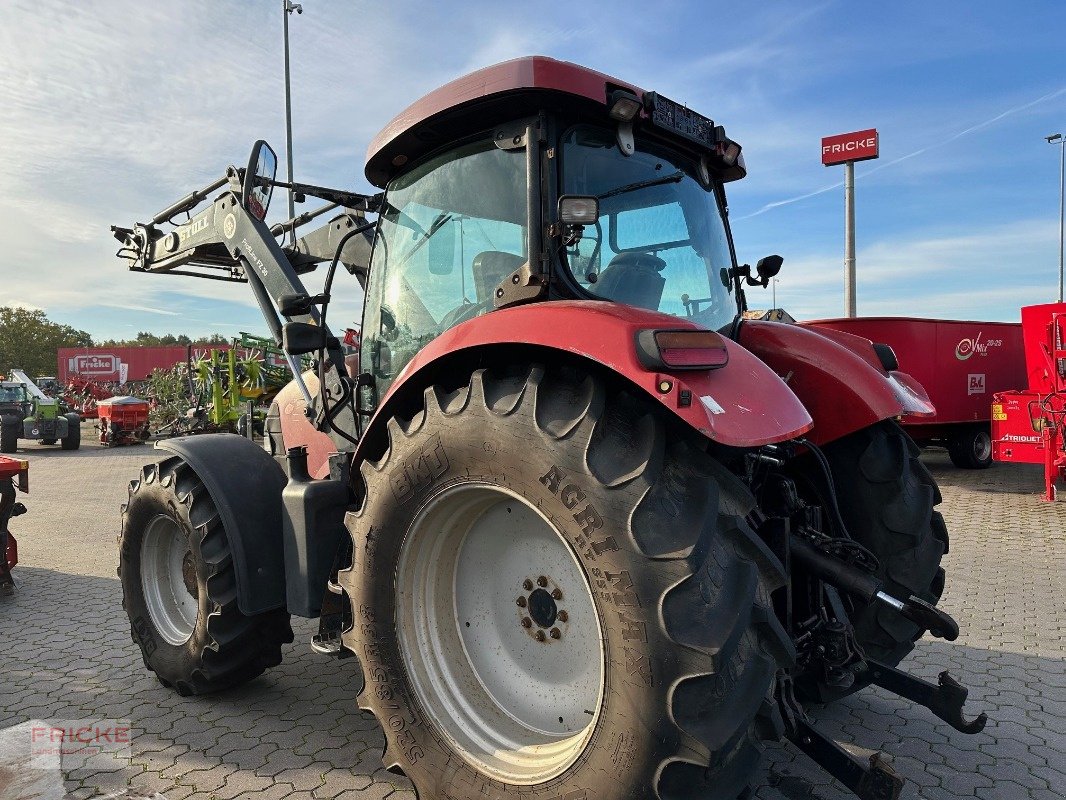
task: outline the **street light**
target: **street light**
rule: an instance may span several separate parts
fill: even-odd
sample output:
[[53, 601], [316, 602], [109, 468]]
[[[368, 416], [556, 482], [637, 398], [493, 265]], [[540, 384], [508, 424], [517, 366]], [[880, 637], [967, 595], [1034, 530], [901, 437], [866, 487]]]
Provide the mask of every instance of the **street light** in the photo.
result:
[[302, 5], [291, 3], [291, 0], [283, 0], [284, 62], [285, 95], [286, 135], [287, 170], [287, 180], [290, 185], [288, 189], [288, 211], [289, 219], [295, 218], [294, 203], [294, 194], [291, 185], [293, 181], [293, 157], [291, 111], [290, 68], [288, 22], [289, 15], [293, 13], [302, 14]]
[[772, 308], [775, 309], [777, 308], [776, 299], [776, 284], [780, 282], [778, 278], [771, 278], [772, 288]]
[[1049, 144], [1059, 143], [1060, 149], [1060, 206], [1059, 223], [1058, 302], [1063, 302], [1064, 256], [1064, 201], [1066, 189], [1066, 140], [1061, 132], [1044, 137]]

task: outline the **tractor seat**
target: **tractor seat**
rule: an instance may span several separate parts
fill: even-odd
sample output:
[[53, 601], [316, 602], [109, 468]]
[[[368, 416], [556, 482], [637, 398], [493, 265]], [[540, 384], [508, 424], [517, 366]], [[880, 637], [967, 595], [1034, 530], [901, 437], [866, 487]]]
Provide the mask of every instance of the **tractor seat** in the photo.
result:
[[613, 257], [607, 267], [600, 273], [598, 281], [590, 287], [591, 291], [600, 296], [617, 302], [651, 310], [658, 310], [666, 280], [659, 274], [666, 266], [666, 261], [650, 253], [638, 252], [626, 252]]
[[472, 263], [472, 270], [476, 293], [477, 303], [484, 303], [492, 300], [497, 286], [526, 262], [525, 257], [502, 251], [484, 251], [475, 256]]

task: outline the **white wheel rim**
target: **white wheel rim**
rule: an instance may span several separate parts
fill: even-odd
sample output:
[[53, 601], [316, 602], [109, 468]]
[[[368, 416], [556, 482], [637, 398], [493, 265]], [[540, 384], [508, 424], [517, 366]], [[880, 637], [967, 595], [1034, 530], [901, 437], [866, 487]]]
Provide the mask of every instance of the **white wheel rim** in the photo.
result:
[[983, 462], [987, 460], [991, 457], [992, 443], [989, 435], [982, 432], [975, 436], [973, 448], [976, 461]]
[[402, 546], [397, 571], [397, 621], [399, 645], [415, 694], [436, 725], [468, 763], [485, 775], [514, 784], [530, 785], [552, 779], [569, 768], [583, 751], [596, 726], [605, 687], [604, 643], [591, 589], [571, 546], [545, 517], [512, 492], [484, 484], [466, 484], [448, 489], [433, 497], [413, 523]]
[[191, 586], [196, 586], [188, 540], [175, 520], [165, 515], [159, 515], [150, 522], [144, 533], [141, 551], [141, 570], [143, 594], [150, 617], [158, 633], [170, 644], [180, 646], [191, 638], [198, 614], [198, 592], [189, 588], [186, 578], [190, 578]]

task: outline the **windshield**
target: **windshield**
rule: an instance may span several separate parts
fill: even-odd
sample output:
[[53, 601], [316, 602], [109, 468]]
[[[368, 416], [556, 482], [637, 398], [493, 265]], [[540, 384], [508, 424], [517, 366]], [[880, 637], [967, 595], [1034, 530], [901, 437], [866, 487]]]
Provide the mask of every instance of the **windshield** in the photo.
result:
[[600, 216], [595, 226], [586, 226], [581, 240], [565, 250], [573, 276], [585, 291], [600, 297], [689, 319], [712, 330], [731, 324], [737, 309], [727, 271], [732, 265], [725, 225], [714, 192], [701, 185], [688, 161], [637, 139], [635, 153], [627, 157], [619, 152], [614, 131], [580, 125], [565, 134], [562, 151], [563, 194], [598, 196]]
[[25, 401], [25, 393], [22, 386], [0, 386], [0, 402], [19, 403]]
[[525, 155], [523, 150], [502, 151], [488, 139], [460, 146], [395, 179], [388, 187], [370, 272], [360, 361], [372, 370], [381, 393], [423, 346], [448, 328], [493, 309], [495, 288], [526, 261], [526, 227], [527, 221]]

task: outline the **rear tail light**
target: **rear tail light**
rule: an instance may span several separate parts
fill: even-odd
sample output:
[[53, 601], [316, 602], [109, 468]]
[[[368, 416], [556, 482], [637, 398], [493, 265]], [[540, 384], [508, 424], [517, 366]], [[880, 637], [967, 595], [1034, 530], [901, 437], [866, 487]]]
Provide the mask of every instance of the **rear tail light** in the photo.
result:
[[638, 332], [636, 341], [638, 357], [642, 365], [649, 369], [664, 370], [696, 370], [716, 369], [727, 365], [729, 356], [725, 338], [715, 331], [690, 330], [645, 330]]

